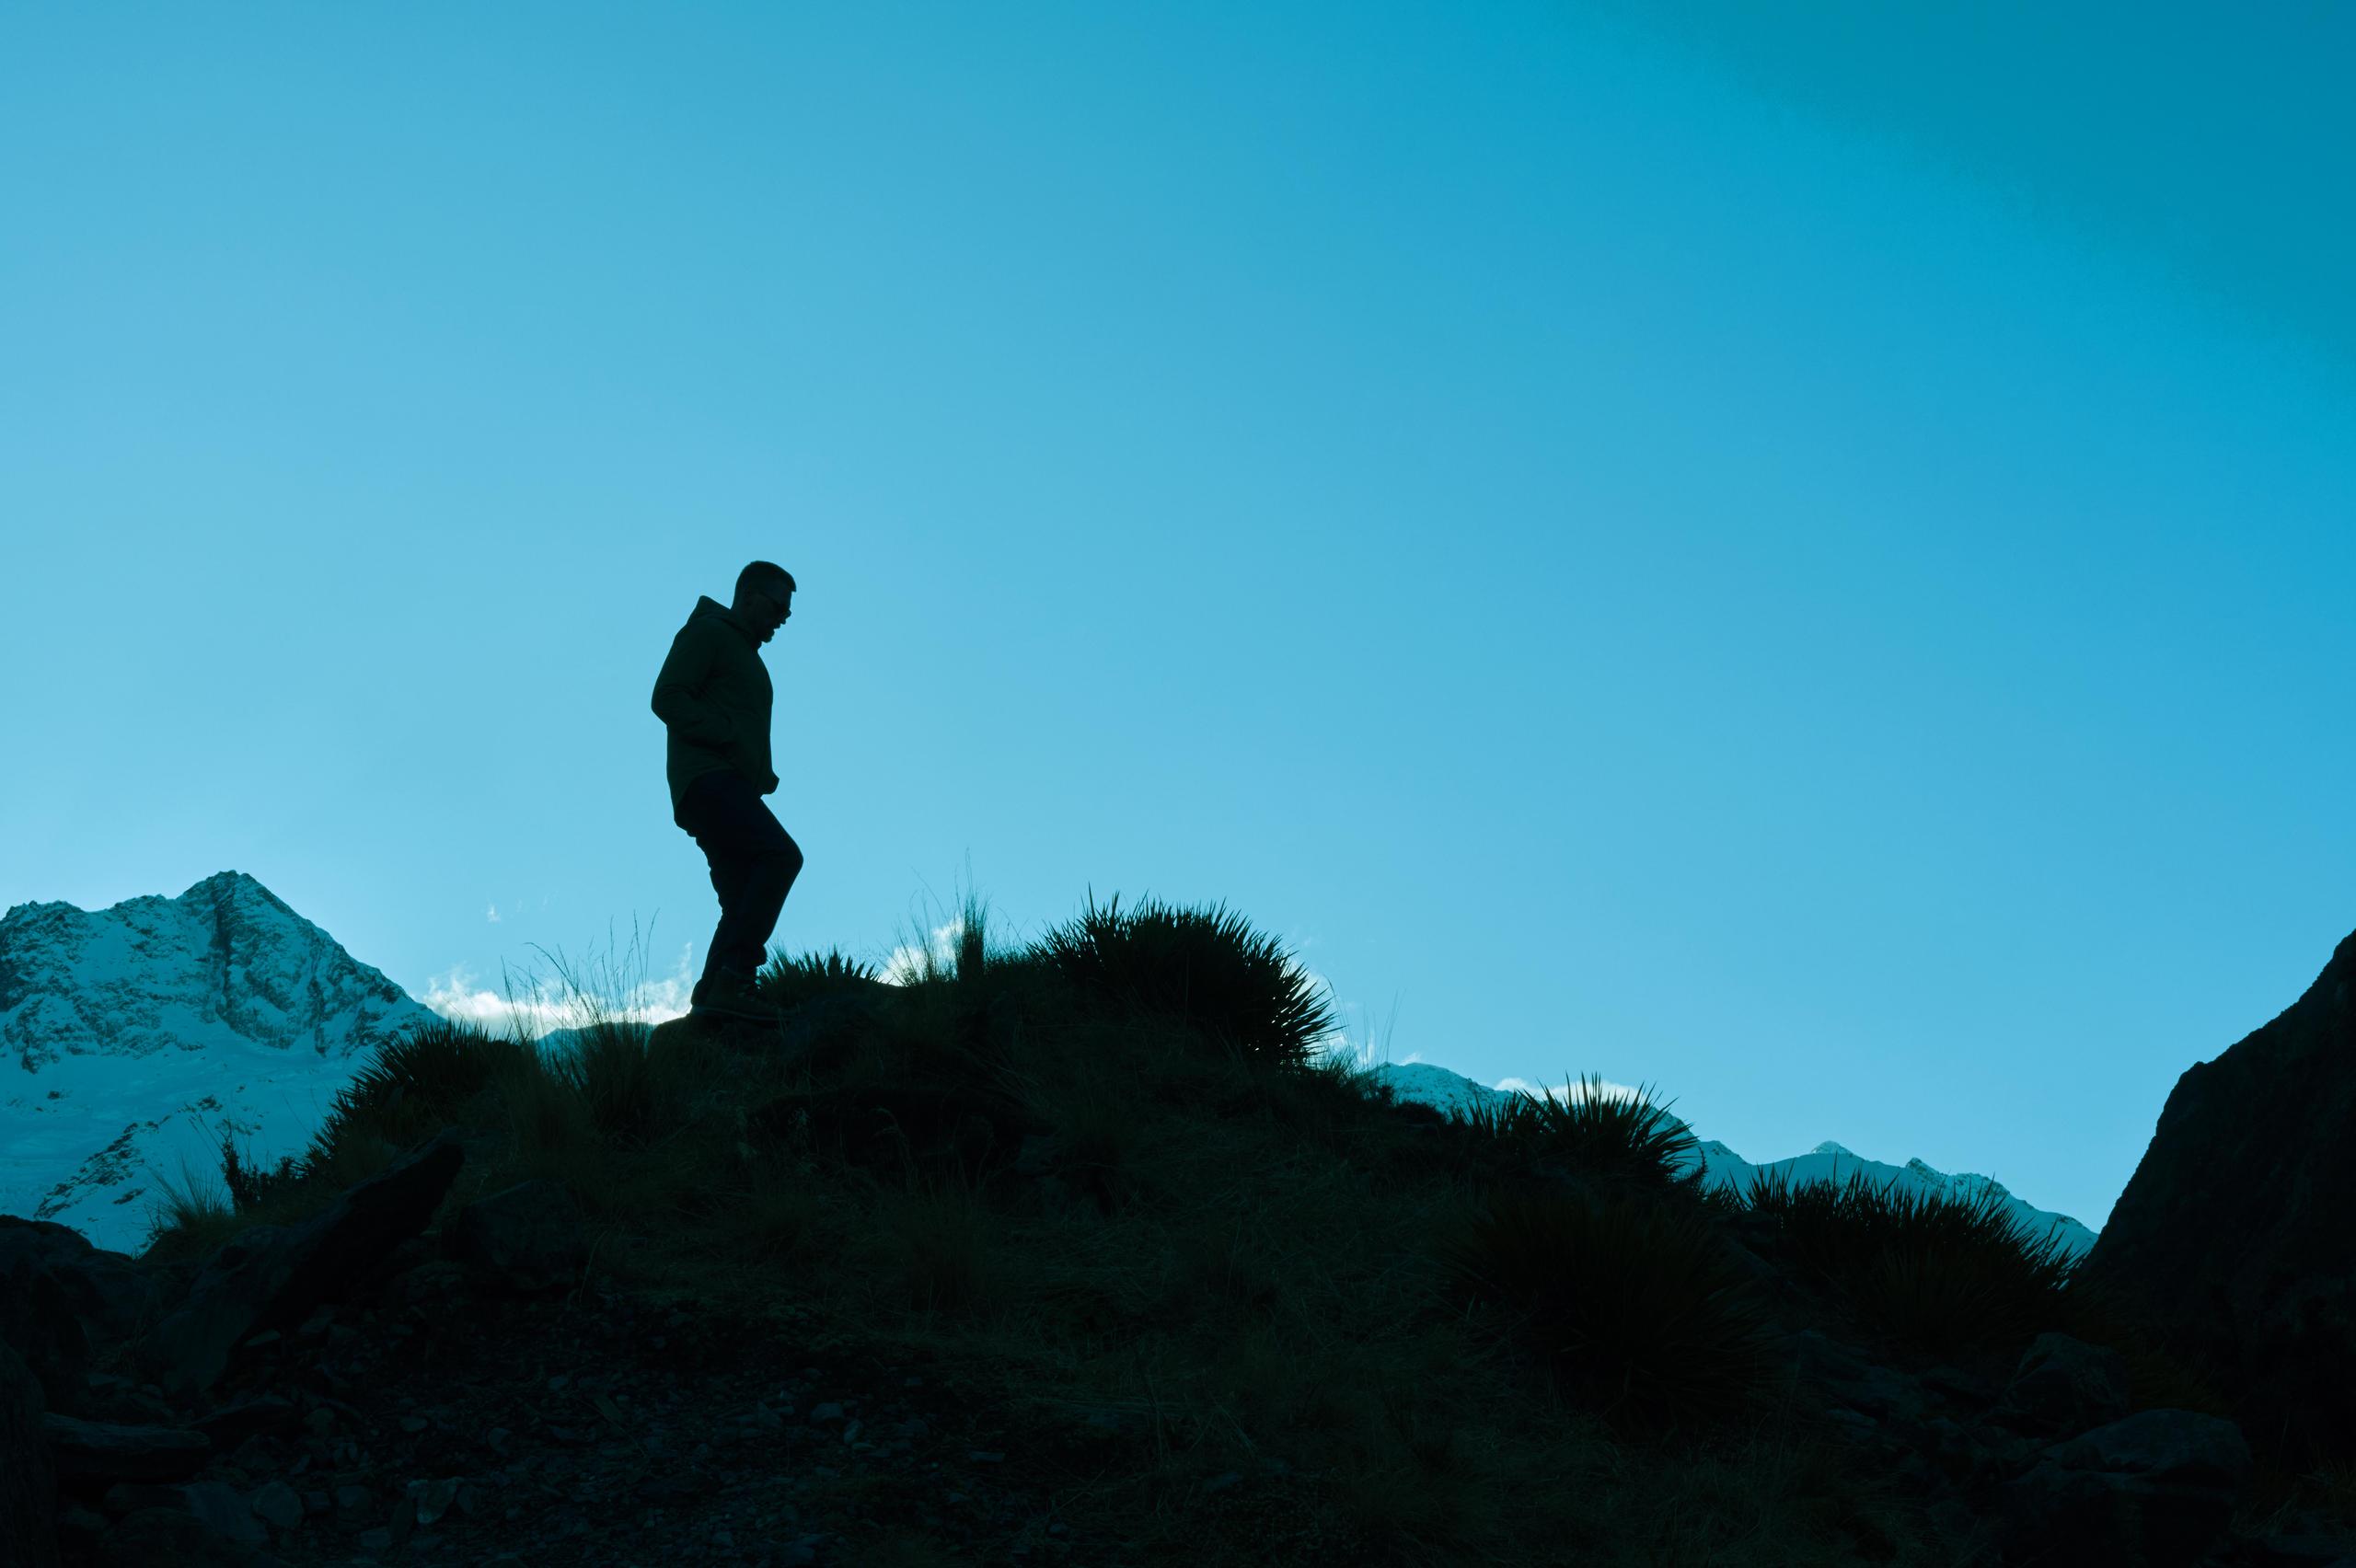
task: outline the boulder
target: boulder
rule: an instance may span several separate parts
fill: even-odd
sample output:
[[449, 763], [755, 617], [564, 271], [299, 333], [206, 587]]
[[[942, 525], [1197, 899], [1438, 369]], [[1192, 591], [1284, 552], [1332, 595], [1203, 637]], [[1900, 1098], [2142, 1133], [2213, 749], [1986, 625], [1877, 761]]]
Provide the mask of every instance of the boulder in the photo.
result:
[[296, 1326], [323, 1302], [340, 1298], [398, 1245], [424, 1230], [464, 1160], [456, 1129], [446, 1129], [380, 1174], [350, 1188], [326, 1211], [293, 1227], [255, 1226], [214, 1252], [191, 1284], [184, 1305], [162, 1320], [139, 1345], [140, 1363], [170, 1397], [184, 1399], [211, 1387], [225, 1368], [231, 1349], [256, 1332]]
[[476, 1289], [496, 1294], [523, 1295], [569, 1287], [578, 1282], [587, 1261], [588, 1249], [582, 1210], [571, 1188], [560, 1180], [529, 1180], [460, 1208], [446, 1235], [450, 1255], [466, 1268], [469, 1284]]
[[144, 1483], [121, 1483], [108, 1490], [103, 1505], [110, 1515], [126, 1516], [150, 1508], [169, 1508], [193, 1515], [216, 1536], [244, 1548], [268, 1544], [269, 1526], [256, 1515], [250, 1502], [229, 1485], [217, 1482], [200, 1482], [170, 1486]]
[[2356, 1202], [2356, 936], [2350, 936], [2296, 1004], [2214, 1058], [2186, 1069], [2168, 1096], [2147, 1149], [2082, 1268], [2085, 1275], [2116, 1285], [2142, 1300], [2179, 1355], [2233, 1396], [2241, 1426], [2295, 1462], [2356, 1447], [2356, 1247], [2349, 1246], [2348, 1209]]
[[2057, 1332], [2038, 1334], [1992, 1411], [1993, 1418], [2015, 1431], [2044, 1435], [2085, 1432], [2118, 1420], [2128, 1414], [2130, 1391], [2125, 1360], [2116, 1350], [2090, 1344]]
[[221, 1451], [234, 1450], [252, 1436], [290, 1432], [299, 1426], [302, 1415], [291, 1401], [276, 1394], [260, 1394], [237, 1400], [197, 1418], [192, 1424]]
[[54, 1568], [59, 1560], [56, 1523], [56, 1483], [43, 1425], [44, 1403], [40, 1386], [29, 1366], [4, 1343], [0, 1343], [0, 1568]]
[[213, 1457], [214, 1444], [201, 1432], [175, 1427], [100, 1424], [51, 1412], [40, 1418], [59, 1482], [88, 1483], [119, 1481], [175, 1481], [194, 1475]]
[[101, 1568], [258, 1568], [280, 1561], [251, 1546], [226, 1539], [192, 1513], [171, 1507], [145, 1507], [130, 1514], [115, 1523], [100, 1539], [97, 1560]]
[[2247, 1445], [2234, 1423], [2197, 1412], [2155, 1408], [2048, 1447], [2033, 1468], [1997, 1489], [2008, 1560], [2097, 1562], [2120, 1568], [2194, 1568], [2226, 1529], [2254, 1461]]

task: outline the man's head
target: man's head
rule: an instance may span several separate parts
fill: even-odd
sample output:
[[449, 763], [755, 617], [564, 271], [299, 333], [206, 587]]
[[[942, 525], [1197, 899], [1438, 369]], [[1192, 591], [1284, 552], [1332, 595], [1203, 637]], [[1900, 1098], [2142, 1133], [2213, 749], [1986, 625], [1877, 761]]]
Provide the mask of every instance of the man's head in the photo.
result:
[[791, 597], [797, 584], [791, 574], [771, 562], [755, 560], [745, 567], [736, 580], [731, 610], [759, 634], [759, 640], [765, 643], [791, 614]]

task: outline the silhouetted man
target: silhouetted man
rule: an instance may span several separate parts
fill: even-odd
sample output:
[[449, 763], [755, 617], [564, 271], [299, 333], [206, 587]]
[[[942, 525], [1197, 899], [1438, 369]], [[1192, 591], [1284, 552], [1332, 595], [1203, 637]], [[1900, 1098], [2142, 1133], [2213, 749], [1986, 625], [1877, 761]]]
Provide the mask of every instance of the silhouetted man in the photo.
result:
[[692, 1014], [774, 1022], [779, 1012], [757, 999], [754, 985], [784, 900], [803, 864], [803, 853], [760, 799], [778, 787], [770, 755], [771, 683], [757, 651], [791, 616], [795, 580], [776, 564], [756, 560], [740, 571], [729, 607], [703, 595], [675, 639], [655, 682], [651, 706], [667, 728], [666, 773], [676, 824], [694, 836], [707, 858], [722, 912], [701, 977], [694, 988]]

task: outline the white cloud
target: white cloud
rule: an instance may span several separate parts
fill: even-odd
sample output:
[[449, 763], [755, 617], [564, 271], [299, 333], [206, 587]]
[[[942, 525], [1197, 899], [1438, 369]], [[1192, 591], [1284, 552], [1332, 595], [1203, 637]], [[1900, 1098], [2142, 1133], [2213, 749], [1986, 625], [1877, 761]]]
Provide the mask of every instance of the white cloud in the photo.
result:
[[489, 923], [497, 923], [501, 922], [501, 917], [494, 903], [487, 906], [487, 919]]
[[471, 973], [462, 963], [430, 980], [423, 1004], [447, 1019], [475, 1025], [496, 1036], [537, 1039], [553, 1030], [583, 1027], [600, 1019], [659, 1024], [687, 1014], [696, 976], [690, 965], [691, 948], [683, 948], [677, 965], [669, 976], [620, 987], [593, 975], [588, 988], [576, 989], [560, 979], [550, 983], [535, 976], [498, 992], [477, 985]]
[[958, 943], [964, 932], [964, 921], [960, 917], [930, 929], [927, 945], [905, 944], [895, 948], [884, 962], [880, 978], [885, 983], [896, 986], [914, 984], [924, 975], [928, 947], [935, 972], [953, 971]]

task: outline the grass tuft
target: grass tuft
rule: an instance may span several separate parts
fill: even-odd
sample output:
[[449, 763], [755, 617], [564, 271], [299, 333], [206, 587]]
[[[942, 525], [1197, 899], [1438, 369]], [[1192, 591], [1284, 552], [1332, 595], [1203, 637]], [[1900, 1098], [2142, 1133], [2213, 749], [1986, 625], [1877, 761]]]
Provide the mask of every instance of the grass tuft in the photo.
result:
[[1139, 1011], [1177, 1019], [1258, 1062], [1298, 1070], [1309, 1066], [1317, 1043], [1334, 1032], [1334, 1018], [1304, 973], [1274, 938], [1255, 933], [1242, 916], [1219, 906], [1210, 910], [1172, 908], [1149, 899], [1124, 916], [1117, 893], [1107, 908], [1097, 909], [1091, 896], [1083, 915], [1045, 933], [1038, 948], [1066, 981], [1098, 997]]

